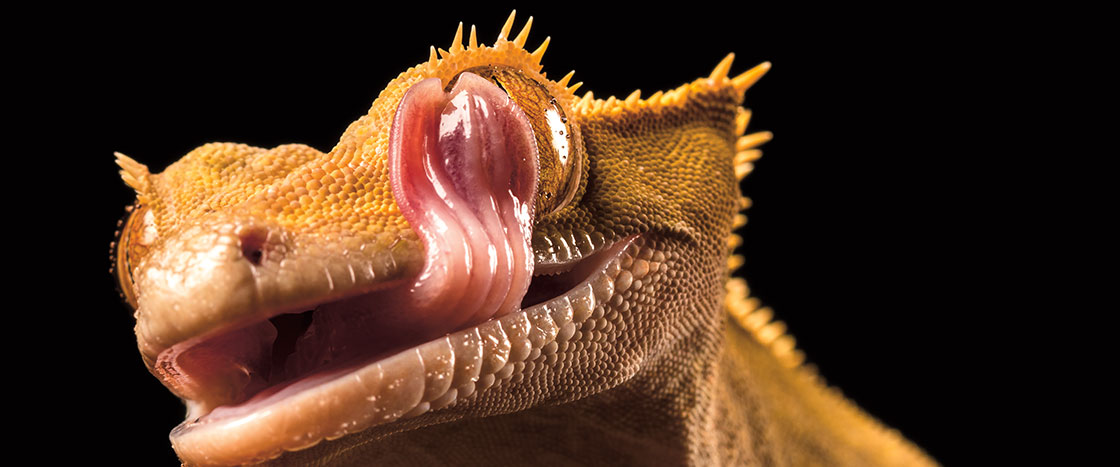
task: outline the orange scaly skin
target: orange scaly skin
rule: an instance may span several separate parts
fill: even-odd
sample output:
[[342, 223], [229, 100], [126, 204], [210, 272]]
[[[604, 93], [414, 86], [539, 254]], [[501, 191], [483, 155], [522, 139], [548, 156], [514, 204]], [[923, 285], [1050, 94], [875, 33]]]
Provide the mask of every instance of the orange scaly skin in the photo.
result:
[[[529, 26], [511, 39], [512, 14], [493, 46], [480, 45], [472, 27], [464, 46], [462, 25], [447, 51], [431, 48], [431, 60], [403, 72], [380, 93], [367, 114], [349, 126], [335, 147], [326, 153], [299, 144], [267, 149], [218, 142], [197, 148], [158, 175], [124, 155], [117, 155], [125, 182], [138, 192], [137, 206], [122, 233], [117, 260], [127, 298], [136, 309], [138, 346], [149, 369], [175, 393], [187, 399], [193, 415], [236, 400], [237, 374], [206, 381], [173, 379], [175, 368], [160, 364], [160, 353], [184, 342], [201, 340], [284, 313], [381, 290], [414, 276], [424, 264], [423, 246], [395, 202], [388, 169], [389, 130], [402, 97], [414, 84], [433, 76], [445, 84], [465, 69], [487, 65], [511, 67], [543, 85], [564, 110], [583, 148], [579, 188], [571, 203], [534, 221], [532, 245], [538, 264], [589, 256], [636, 236], [588, 297], [590, 306], [517, 312], [449, 336], [439, 351], [424, 347], [416, 358], [394, 357], [377, 366], [377, 377], [364, 381], [372, 405], [363, 408], [320, 401], [321, 412], [302, 410], [286, 421], [315, 427], [307, 437], [270, 440], [259, 428], [221, 431], [204, 425], [172, 437], [177, 451], [186, 464], [230, 464], [265, 461], [296, 465], [347, 465], [421, 463], [476, 464], [483, 462], [669, 464], [933, 464], [920, 450], [858, 409], [800, 365], [803, 358], [781, 323], [749, 297], [745, 282], [728, 278], [743, 260], [729, 253], [742, 240], [731, 232], [746, 221], [739, 212], [750, 204], [739, 192], [738, 181], [748, 173], [769, 133], [744, 134], [751, 114], [740, 106], [745, 91], [770, 68], [765, 63], [730, 79], [731, 55], [707, 77], [643, 99], [638, 91], [623, 99], [576, 96], [570, 73], [557, 81], [548, 80], [539, 65], [549, 40], [533, 52], [524, 48]], [[379, 417], [335, 423], [362, 409]], [[451, 362], [438, 379], [433, 354]]]

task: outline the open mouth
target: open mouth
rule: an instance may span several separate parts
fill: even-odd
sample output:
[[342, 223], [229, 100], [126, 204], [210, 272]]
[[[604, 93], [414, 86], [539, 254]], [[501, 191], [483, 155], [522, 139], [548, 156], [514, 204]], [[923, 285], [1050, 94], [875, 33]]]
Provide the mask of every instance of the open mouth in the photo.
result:
[[[202, 423], [225, 418], [282, 398], [308, 386], [351, 372], [433, 338], [418, 330], [396, 327], [392, 321], [378, 319], [382, 314], [368, 308], [382, 301], [390, 292], [374, 292], [358, 297], [320, 304], [304, 312], [282, 314], [208, 338], [173, 347], [161, 354], [158, 368], [167, 375], [165, 379], [179, 383], [179, 391], [191, 401], [188, 423]], [[599, 290], [601, 300], [608, 298], [619, 269], [618, 261], [632, 241], [630, 237], [581, 259], [549, 268], [554, 272], [535, 275], [517, 313], [525, 314], [543, 309], [560, 313], [554, 320], [583, 322], [580, 316], [595, 307], [594, 292], [590, 299], [585, 292]]]
[[[632, 253], [633, 236], [564, 266], [565, 272], [535, 276], [520, 310], [443, 336], [409, 344], [404, 340], [365, 340], [365, 345], [335, 345], [331, 339], [309, 339], [318, 323], [338, 323], [342, 326], [320, 333], [344, 340], [367, 331], [380, 335], [377, 327], [345, 326], [347, 322], [362, 321], [358, 309], [334, 308], [327, 303], [303, 313], [282, 315], [202, 342], [182, 353], [223, 354], [230, 368], [242, 368], [251, 375], [238, 401], [210, 408], [192, 400], [192, 414], [170, 434], [179, 455], [199, 452], [207, 457], [194, 459], [203, 463], [268, 459], [288, 450], [298, 450], [377, 425], [443, 408], [509, 377], [518, 363], [553, 356], [563, 349], [589, 318], [602, 315], [604, 306], [616, 291], [615, 282]], [[270, 350], [253, 362], [236, 362], [218, 347], [258, 334], [275, 334]], [[329, 354], [331, 362], [316, 367], [315, 360]], [[200, 377], [207, 370], [200, 369], [187, 376]], [[271, 333], [259, 331], [267, 326], [275, 329]], [[315, 342], [302, 348], [299, 343]]]
[[638, 235], [609, 242], [601, 236], [572, 259], [540, 257], [531, 246], [537, 171], [533, 133], [525, 114], [496, 86], [474, 74], [463, 72], [447, 90], [437, 78], [417, 82], [403, 97], [394, 118], [388, 156], [394, 199], [425, 247], [425, 267], [413, 278], [382, 284], [375, 290], [338, 295], [295, 313], [291, 309], [253, 314], [259, 318], [177, 343], [159, 353], [152, 371], [188, 404], [188, 418], [171, 432], [171, 441], [184, 462], [204, 464], [257, 462], [384, 423], [446, 407], [511, 376], [522, 362], [554, 358], [580, 330], [616, 292], [616, 280], [631, 274], [625, 270]]

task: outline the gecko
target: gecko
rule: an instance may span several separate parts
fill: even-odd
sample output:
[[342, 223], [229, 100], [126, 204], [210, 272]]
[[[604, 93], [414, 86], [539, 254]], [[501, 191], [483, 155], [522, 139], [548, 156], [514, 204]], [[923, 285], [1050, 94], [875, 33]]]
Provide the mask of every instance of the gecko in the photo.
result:
[[148, 370], [188, 405], [187, 418], [170, 436], [184, 464], [214, 465], [262, 462], [301, 465], [516, 462], [658, 464], [921, 464], [933, 461], [896, 432], [879, 424], [804, 367], [792, 337], [731, 273], [743, 260], [732, 254], [749, 200], [739, 194], [739, 181], [750, 172], [769, 133], [746, 133], [751, 113], [741, 106], [745, 91], [770, 68], [766, 63], [730, 78], [731, 54], [707, 76], [666, 92], [598, 100], [590, 91], [578, 97], [571, 73], [551, 81], [540, 66], [550, 38], [531, 51], [525, 48], [532, 19], [513, 37], [513, 13], [489, 47], [459, 26], [449, 49], [431, 49], [429, 60], [400, 74], [327, 153], [299, 144], [266, 149], [227, 143], [204, 144], [157, 175], [125, 155], [117, 155], [124, 180], [138, 195], [116, 245], [117, 270], [124, 298], [135, 309], [138, 347]]

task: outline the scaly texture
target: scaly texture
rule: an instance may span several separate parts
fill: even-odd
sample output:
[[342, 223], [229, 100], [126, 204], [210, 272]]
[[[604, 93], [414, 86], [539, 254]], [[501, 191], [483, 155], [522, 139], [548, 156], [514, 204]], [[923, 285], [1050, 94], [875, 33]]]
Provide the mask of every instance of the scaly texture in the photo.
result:
[[[124, 180], [138, 192], [138, 202], [119, 239], [118, 266], [124, 295], [136, 309], [138, 344], [149, 369], [192, 408], [188, 419], [171, 437], [185, 463], [212, 464], [266, 461], [295, 465], [542, 463], [618, 464], [930, 464], [919, 449], [866, 415], [800, 364], [803, 358], [782, 324], [748, 295], [746, 284], [728, 276], [743, 260], [729, 253], [742, 239], [731, 232], [746, 221], [739, 212], [750, 205], [737, 188], [770, 133], [745, 134], [751, 114], [740, 106], [745, 92], [770, 66], [765, 63], [731, 79], [732, 55], [719, 63], [709, 76], [643, 99], [637, 90], [624, 99], [576, 96], [571, 73], [553, 82], [540, 71], [548, 39], [533, 53], [524, 48], [530, 25], [511, 40], [512, 14], [492, 47], [480, 44], [472, 26], [465, 46], [461, 24], [449, 50], [431, 48], [430, 60], [397, 76], [327, 154], [298, 144], [268, 150], [224, 143], [203, 145], [157, 175], [126, 156], [118, 155]], [[557, 178], [557, 163], [541, 163], [542, 186], [566, 187], [532, 223], [532, 244], [538, 274], [521, 309], [428, 341], [401, 338], [345, 377], [338, 367], [292, 386], [274, 386], [282, 337], [292, 333], [296, 356], [330, 331], [363, 325], [355, 316], [374, 316], [379, 293], [401, 293], [424, 267], [427, 248], [403, 216], [394, 192], [389, 156], [394, 118], [405, 94], [427, 78], [446, 86], [470, 69], [502, 86], [533, 123], [538, 148], [551, 140], [540, 132], [546, 120], [573, 145], [576, 169]], [[302, 330], [288, 331], [277, 315], [308, 310]]]

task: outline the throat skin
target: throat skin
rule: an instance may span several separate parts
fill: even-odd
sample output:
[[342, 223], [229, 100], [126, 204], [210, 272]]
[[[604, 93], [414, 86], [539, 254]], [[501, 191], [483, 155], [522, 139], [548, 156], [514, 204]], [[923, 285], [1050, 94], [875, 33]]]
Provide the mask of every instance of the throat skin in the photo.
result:
[[530, 336], [534, 347], [459, 384], [357, 431], [318, 436], [294, 447], [265, 448], [240, 457], [235, 445], [218, 454], [183, 440], [209, 426], [181, 426], [171, 437], [186, 464], [260, 462], [276, 465], [471, 465], [501, 463], [520, 465], [931, 465], [935, 462], [896, 432], [867, 415], [816, 376], [772, 312], [751, 298], [743, 280], [730, 278], [743, 259], [733, 255], [750, 201], [741, 195], [739, 183], [750, 171], [770, 133], [746, 133], [751, 113], [742, 106], [745, 92], [770, 68], [767, 62], [730, 78], [733, 54], [721, 61], [709, 75], [668, 91], [599, 99], [591, 91], [577, 97], [571, 74], [554, 81], [542, 74], [541, 60], [549, 40], [532, 52], [525, 47], [529, 26], [512, 35], [512, 15], [490, 47], [460, 27], [449, 49], [431, 49], [430, 60], [407, 70], [385, 88], [366, 114], [352, 124], [329, 153], [297, 144], [264, 149], [219, 142], [200, 147], [158, 175], [124, 155], [117, 156], [125, 182], [137, 191], [137, 208], [123, 230], [116, 261], [127, 300], [136, 308], [138, 348], [150, 371], [181, 398], [207, 397], [221, 405], [221, 383], [238, 390], [226, 374], [213, 374], [214, 384], [183, 385], [157, 360], [166, 350], [238, 324], [269, 318], [276, 310], [296, 311], [407, 281], [424, 268], [425, 248], [395, 199], [387, 164], [393, 118], [405, 92], [426, 79], [449, 83], [464, 70], [495, 66], [548, 97], [549, 104], [561, 110], [579, 168], [562, 181], [576, 187], [570, 201], [533, 220], [531, 245], [537, 266], [592, 255], [610, 245], [626, 245], [610, 272], [611, 284], [584, 318], [546, 336]]

